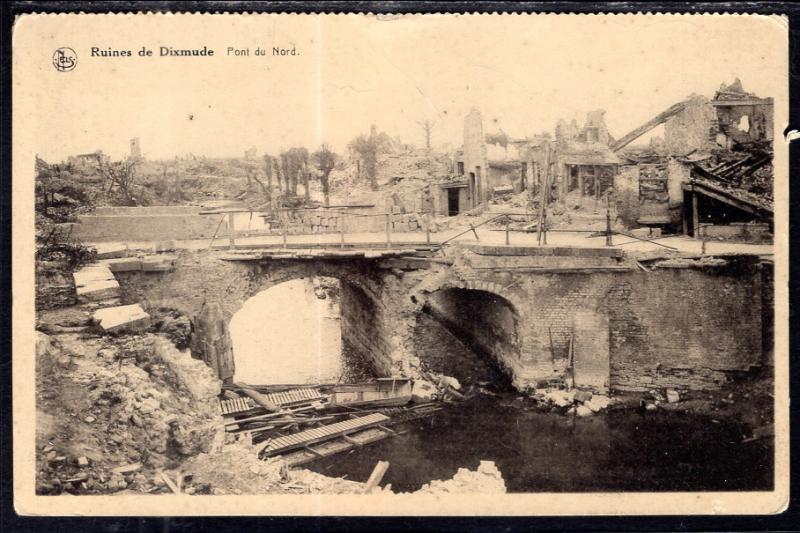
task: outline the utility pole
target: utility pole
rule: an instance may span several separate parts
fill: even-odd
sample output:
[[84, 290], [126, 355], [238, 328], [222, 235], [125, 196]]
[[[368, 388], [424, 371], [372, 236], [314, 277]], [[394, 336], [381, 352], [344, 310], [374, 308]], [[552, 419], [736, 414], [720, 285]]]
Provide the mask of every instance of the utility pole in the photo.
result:
[[428, 119], [423, 122], [417, 122], [423, 129], [425, 136], [426, 145], [426, 149], [430, 150], [431, 146], [431, 137], [433, 125]]

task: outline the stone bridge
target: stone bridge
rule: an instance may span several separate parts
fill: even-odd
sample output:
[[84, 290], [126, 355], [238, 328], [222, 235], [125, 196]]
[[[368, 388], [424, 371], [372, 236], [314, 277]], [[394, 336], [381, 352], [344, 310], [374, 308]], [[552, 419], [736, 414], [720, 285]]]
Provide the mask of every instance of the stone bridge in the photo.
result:
[[[716, 388], [732, 375], [772, 362], [772, 267], [755, 256], [738, 255], [723, 258], [635, 260], [616, 248], [540, 248], [459, 244], [447, 249], [447, 255], [420, 252], [315, 254], [308, 256], [254, 250], [236, 254], [215, 250], [178, 252], [175, 270], [157, 273], [129, 272], [117, 274], [125, 300], [142, 302], [148, 308], [175, 307], [197, 321], [205, 309], [214, 308], [224, 326], [249, 298], [275, 285], [295, 279], [322, 276], [341, 280], [342, 339], [372, 363], [378, 375], [415, 375], [425, 363], [425, 351], [415, 344], [414, 328], [420, 312], [428, 312], [474, 346], [493, 357], [506, 369], [519, 389], [563, 382], [572, 373], [577, 386], [597, 390], [646, 390], [663, 387], [697, 389]], [[220, 349], [230, 358], [230, 343]]]

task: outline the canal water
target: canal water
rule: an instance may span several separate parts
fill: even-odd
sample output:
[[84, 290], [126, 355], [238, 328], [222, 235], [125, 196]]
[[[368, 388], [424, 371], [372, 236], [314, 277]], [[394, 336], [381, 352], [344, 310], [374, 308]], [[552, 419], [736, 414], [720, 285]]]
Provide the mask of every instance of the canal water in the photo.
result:
[[[510, 389], [507, 381], [487, 357], [477, 354], [428, 315], [421, 314], [415, 334], [417, 349], [432, 370], [456, 376], [465, 388], [481, 388], [488, 393], [445, 408], [430, 417], [392, 426], [400, 435], [361, 448], [313, 462], [306, 468], [331, 476], [366, 482], [377, 460], [391, 463], [382, 483], [391, 483], [394, 491], [414, 491], [434, 479], [450, 479], [461, 467], [475, 470], [481, 460], [494, 461], [503, 476], [509, 492], [768, 490], [772, 488], [772, 444], [770, 439], [742, 442], [750, 430], [739, 423], [713, 420], [708, 416], [677, 411], [618, 409], [582, 418], [538, 411], [533, 404]], [[323, 300], [311, 280], [302, 280], [265, 298], [262, 304], [270, 312], [261, 314], [261, 327], [232, 329], [235, 350], [243, 348], [236, 335], [247, 335], [254, 351], [246, 364], [241, 351], [236, 351], [237, 375], [242, 371], [242, 380], [253, 383], [293, 383], [323, 381], [349, 376], [349, 368], [361, 368], [358, 363], [348, 363], [350, 354], [337, 352], [338, 310], [334, 290]], [[303, 342], [281, 340], [289, 331], [306, 331]], [[268, 341], [255, 340], [270, 330], [277, 336]], [[261, 380], [249, 373], [251, 368], [261, 372]], [[279, 327], [266, 327], [275, 319]]]

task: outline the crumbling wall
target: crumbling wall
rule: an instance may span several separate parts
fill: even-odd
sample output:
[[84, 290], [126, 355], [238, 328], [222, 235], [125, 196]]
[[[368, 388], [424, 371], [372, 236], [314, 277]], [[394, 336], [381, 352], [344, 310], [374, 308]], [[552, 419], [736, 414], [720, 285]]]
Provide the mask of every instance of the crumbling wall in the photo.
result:
[[665, 142], [668, 153], [674, 155], [686, 155], [694, 150], [699, 151], [708, 150], [714, 147], [714, 141], [717, 130], [716, 121], [716, 113], [708, 98], [701, 96], [696, 96], [688, 102], [684, 109], [665, 123]]
[[637, 221], [640, 216], [639, 183], [639, 168], [635, 165], [626, 165], [620, 167], [614, 178], [614, 187], [616, 203], [616, 209], [618, 217], [626, 227], [633, 227], [637, 225]]
[[483, 131], [482, 114], [477, 109], [473, 108], [465, 118], [464, 125], [464, 140], [463, 144], [465, 173], [468, 178], [473, 173], [475, 177], [476, 189], [473, 193], [473, 200], [476, 204], [481, 203], [488, 197], [488, 193], [486, 184], [487, 164], [487, 160], [485, 139]]
[[351, 284], [342, 282], [340, 292], [341, 326], [343, 344], [354, 351], [363, 359], [370, 362], [377, 373], [382, 376], [389, 376], [393, 374], [393, 347], [390, 341], [392, 334], [392, 323], [386, 309], [379, 303], [374, 301], [363, 291]]
[[[341, 211], [325, 209], [317, 210], [301, 210], [289, 212], [284, 220], [288, 234], [314, 234], [341, 233], [343, 222], [345, 233], [378, 233], [385, 232], [386, 226], [386, 218], [384, 214], [378, 215], [362, 212], [348, 212], [343, 215]], [[407, 213], [402, 213], [400, 206], [395, 206], [389, 218], [391, 230], [395, 232], [406, 232], [423, 231], [426, 223], [426, 216], [423, 212]], [[437, 226], [431, 223], [431, 231], [437, 231]], [[275, 228], [273, 233], [281, 233], [283, 229]]]
[[[510, 367], [516, 387], [537, 386], [564, 379], [567, 368], [571, 332], [579, 333], [583, 341], [575, 346], [574, 355], [576, 370], [583, 366], [591, 387], [600, 389], [597, 368], [606, 363], [593, 342], [608, 339], [609, 383], [610, 389], [641, 390], [656, 387], [698, 389], [718, 387], [733, 374], [761, 364], [762, 312], [760, 273], [730, 265], [710, 268], [660, 268], [650, 272], [635, 270], [619, 272], [572, 272], [560, 274], [516, 273], [502, 282], [509, 290], [518, 318], [517, 328], [519, 353]], [[595, 316], [596, 320], [581, 319], [584, 313]]]
[[666, 164], [639, 164], [639, 185], [640, 219], [644, 218], [655, 221], [670, 220], [671, 216], [669, 204], [670, 197], [669, 196], [668, 173]]
[[648, 390], [652, 388], [669, 387], [699, 390], [721, 386], [732, 372], [744, 371], [761, 364], [761, 333], [762, 324], [761, 279], [755, 273], [679, 268], [632, 274], [630, 279], [616, 284], [608, 294], [606, 306], [610, 317], [611, 339], [611, 386], [619, 390]]
[[[739, 143], [743, 144], [760, 141], [772, 142], [773, 138], [773, 106], [771, 102], [762, 104], [725, 106], [724, 101], [720, 101], [716, 107], [716, 112], [720, 130], [729, 140], [728, 144]], [[743, 121], [743, 117], [748, 117]]]
[[[195, 214], [150, 214], [146, 212], [141, 214], [119, 215], [86, 215], [78, 217], [79, 222], [72, 224], [72, 235], [83, 242], [132, 241], [152, 241], [210, 239], [216, 233], [220, 236], [227, 235], [228, 231], [226, 219], [220, 223], [220, 215], [210, 216]], [[132, 209], [147, 209], [145, 208], [128, 208]]]

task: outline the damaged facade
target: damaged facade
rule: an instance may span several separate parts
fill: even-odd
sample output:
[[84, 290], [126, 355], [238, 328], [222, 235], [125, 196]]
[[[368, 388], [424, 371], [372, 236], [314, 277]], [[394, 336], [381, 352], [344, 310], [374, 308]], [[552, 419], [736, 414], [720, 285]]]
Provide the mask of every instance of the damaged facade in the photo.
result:
[[[771, 98], [760, 98], [745, 91], [737, 78], [730, 86], [723, 84], [712, 99], [695, 95], [675, 105], [624, 137], [614, 148], [625, 162], [616, 180], [617, 208], [621, 221], [628, 226], [642, 225], [660, 226], [694, 236], [703, 236], [732, 240], [768, 240], [772, 222], [772, 181], [773, 102]], [[663, 123], [665, 137], [652, 139], [648, 147], [628, 147], [627, 144]]]

